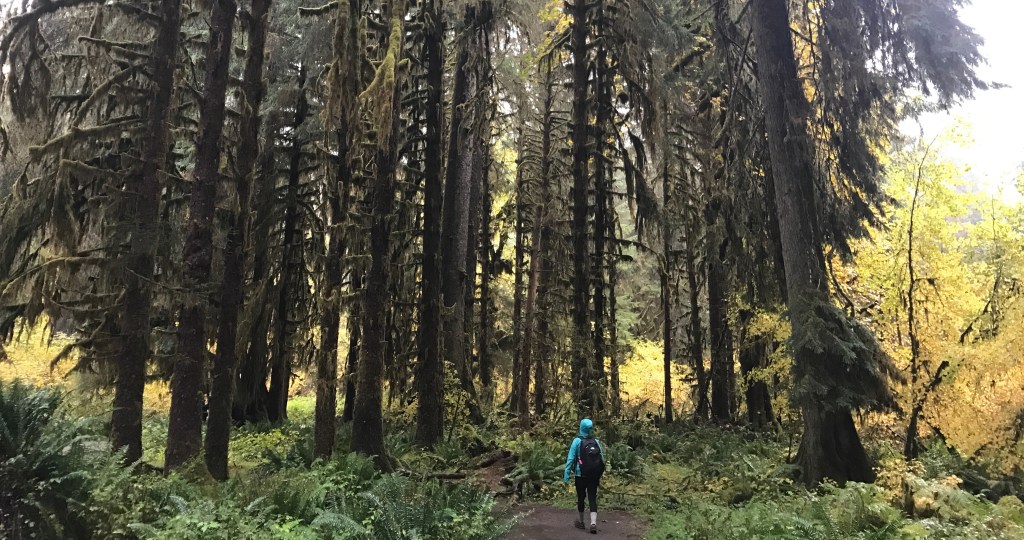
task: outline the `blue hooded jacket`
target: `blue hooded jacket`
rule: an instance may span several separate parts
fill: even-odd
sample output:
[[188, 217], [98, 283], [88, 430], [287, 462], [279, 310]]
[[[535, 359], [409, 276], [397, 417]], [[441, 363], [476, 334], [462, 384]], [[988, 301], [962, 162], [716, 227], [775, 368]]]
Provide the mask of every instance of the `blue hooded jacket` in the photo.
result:
[[[578, 435], [573, 441], [571, 445], [568, 453], [564, 471], [563, 481], [568, 483], [571, 473], [578, 477], [582, 476], [579, 466], [578, 459], [578, 454], [582, 439], [592, 437], [593, 431], [593, 421], [585, 417], [580, 423]], [[602, 455], [602, 459], [607, 463], [603, 451], [603, 447], [598, 439], [597, 443]]]

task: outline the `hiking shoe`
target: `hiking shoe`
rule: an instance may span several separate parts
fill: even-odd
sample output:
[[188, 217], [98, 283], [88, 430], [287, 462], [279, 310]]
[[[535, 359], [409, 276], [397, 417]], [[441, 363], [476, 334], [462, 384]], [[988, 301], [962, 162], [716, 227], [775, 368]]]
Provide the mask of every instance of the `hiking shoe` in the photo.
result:
[[595, 524], [591, 524], [590, 527], [590, 533], [593, 534], [597, 534], [597, 525]]
[[574, 520], [574, 525], [577, 529], [584, 530], [585, 530], [585, 526], [583, 521], [576, 520], [575, 522]]

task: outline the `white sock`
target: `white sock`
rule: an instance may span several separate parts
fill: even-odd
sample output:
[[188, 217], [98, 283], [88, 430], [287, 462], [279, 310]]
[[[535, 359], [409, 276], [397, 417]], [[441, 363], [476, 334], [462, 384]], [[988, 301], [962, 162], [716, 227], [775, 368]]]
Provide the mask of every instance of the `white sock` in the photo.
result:
[[579, 512], [579, 521], [580, 523], [584, 523], [584, 514], [583, 512]]
[[590, 512], [590, 518], [591, 524], [592, 526], [596, 526], [597, 522], [597, 512]]

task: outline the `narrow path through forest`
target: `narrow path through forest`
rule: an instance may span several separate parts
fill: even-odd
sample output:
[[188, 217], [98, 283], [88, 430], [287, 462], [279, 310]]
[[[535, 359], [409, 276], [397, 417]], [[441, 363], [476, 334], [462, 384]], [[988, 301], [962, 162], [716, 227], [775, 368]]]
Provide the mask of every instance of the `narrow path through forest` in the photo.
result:
[[[537, 505], [518, 507], [515, 512], [526, 514], [505, 538], [507, 540], [566, 540], [574, 538], [592, 538], [588, 531], [579, 530], [573, 527], [574, 512], [568, 509]], [[619, 511], [599, 512], [598, 537], [628, 540], [639, 540], [642, 536], [644, 528], [641, 522], [629, 514]]]

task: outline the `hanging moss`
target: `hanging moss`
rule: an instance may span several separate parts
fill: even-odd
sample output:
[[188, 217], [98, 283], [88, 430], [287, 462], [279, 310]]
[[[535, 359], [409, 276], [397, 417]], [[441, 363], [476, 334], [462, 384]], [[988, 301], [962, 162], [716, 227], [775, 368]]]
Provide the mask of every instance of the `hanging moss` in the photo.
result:
[[[366, 109], [376, 131], [376, 146], [381, 149], [387, 148], [390, 143], [391, 133], [391, 122], [395, 113], [393, 109], [395, 101], [394, 97], [399, 69], [405, 69], [407, 61], [400, 60], [403, 42], [404, 26], [402, 15], [394, 15], [392, 19], [387, 53], [376, 71], [373, 79], [364, 91], [358, 97], [360, 105]], [[403, 13], [403, 10], [396, 9], [396, 13]]]
[[883, 350], [871, 331], [830, 302], [824, 294], [816, 291], [806, 295], [799, 309], [791, 309], [794, 331], [791, 341], [795, 359], [793, 368], [794, 376], [793, 400], [797, 403], [812, 403], [838, 409], [885, 409], [897, 406], [889, 383], [902, 381], [902, 377], [893, 361]]

